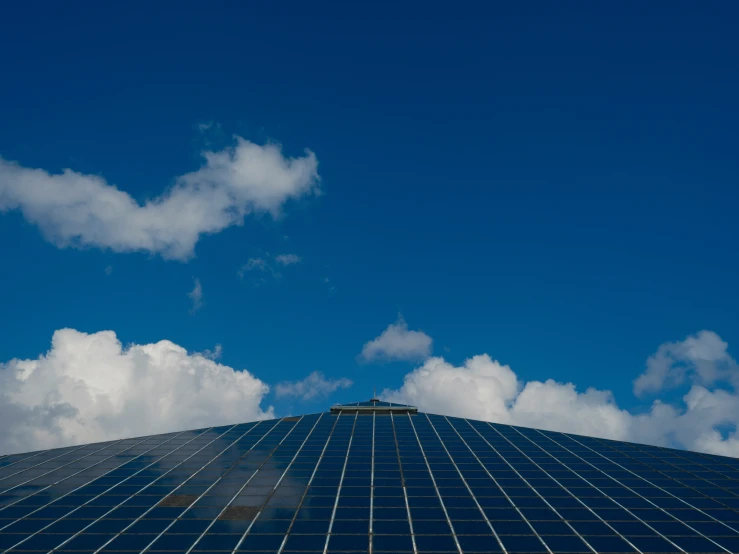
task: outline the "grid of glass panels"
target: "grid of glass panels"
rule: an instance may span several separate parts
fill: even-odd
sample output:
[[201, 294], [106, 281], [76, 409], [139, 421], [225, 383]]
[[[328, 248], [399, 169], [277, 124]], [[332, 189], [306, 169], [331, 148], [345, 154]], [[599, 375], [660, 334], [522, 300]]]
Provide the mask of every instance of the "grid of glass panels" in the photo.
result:
[[0, 457], [0, 553], [167, 553], [239, 552], [255, 554], [438, 553], [578, 554], [583, 553], [739, 553], [739, 460], [735, 459], [421, 413], [356, 413], [317, 414]]

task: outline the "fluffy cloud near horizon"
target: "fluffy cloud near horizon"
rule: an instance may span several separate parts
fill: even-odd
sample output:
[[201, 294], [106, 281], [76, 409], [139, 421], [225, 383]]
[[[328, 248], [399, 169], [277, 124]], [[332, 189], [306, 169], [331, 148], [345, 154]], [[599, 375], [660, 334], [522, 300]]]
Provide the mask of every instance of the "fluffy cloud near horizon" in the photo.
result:
[[[253, 375], [215, 362], [223, 349], [217, 344], [212, 352], [192, 353], [169, 341], [123, 346], [112, 330], [89, 334], [67, 329], [54, 332], [50, 351], [33, 359], [13, 359], [0, 365], [0, 418], [6, 431], [0, 435], [0, 454], [40, 449], [276, 417], [271, 406], [263, 407], [264, 398], [271, 388]], [[667, 377], [681, 371], [681, 380], [666, 377], [647, 390], [657, 393], [668, 392], [679, 380], [687, 390], [675, 402], [657, 394], [648, 410], [638, 413], [621, 408], [610, 391], [577, 388], [575, 384], [554, 381], [524, 381], [509, 367], [484, 354], [472, 357], [457, 366], [439, 357], [428, 358], [405, 376], [401, 388], [382, 391], [385, 400], [417, 405], [423, 411], [544, 429], [666, 446], [675, 446], [716, 454], [739, 456], [739, 394], [735, 388], [737, 368], [725, 342], [714, 332], [703, 331], [684, 340], [660, 346], [647, 362], [644, 375], [652, 376], [654, 360], [669, 350]], [[323, 398], [352, 384], [348, 378], [333, 379], [315, 371], [302, 380], [276, 384], [275, 396], [307, 400]]]
[[251, 213], [268, 213], [278, 218], [286, 201], [318, 192], [319, 179], [316, 155], [307, 149], [303, 157], [289, 158], [284, 156], [279, 146], [274, 144], [259, 145], [235, 136], [235, 144], [220, 151], [207, 151], [202, 154], [205, 162], [199, 169], [176, 178], [174, 186], [157, 197], [140, 204], [131, 195], [106, 182], [101, 176], [84, 174], [66, 168], [56, 175], [41, 169], [27, 168], [0, 157], [0, 212], [19, 209], [27, 221], [37, 225], [47, 240], [60, 247], [76, 246], [105, 248], [118, 252], [144, 251], [170, 259], [185, 260], [193, 256], [195, 246], [201, 235], [217, 233], [228, 227], [242, 224], [245, 216]]
[[399, 360], [410, 361], [418, 361], [426, 358], [431, 354], [432, 340], [428, 335], [421, 331], [409, 330], [408, 326], [403, 317], [399, 316], [397, 321], [389, 326], [377, 337], [365, 343], [360, 354], [360, 360], [366, 362]]
[[647, 369], [634, 382], [634, 393], [639, 396], [664, 389], [677, 387], [688, 381], [708, 386], [718, 381], [731, 381], [734, 385], [739, 384], [739, 365], [728, 353], [728, 344], [714, 332], [703, 330], [693, 336], [687, 337], [684, 341], [667, 343], [660, 346], [656, 353], [647, 360]]
[[50, 350], [34, 359], [14, 359], [0, 365], [0, 418], [5, 430], [0, 435], [0, 454], [32, 450], [257, 420], [274, 417], [273, 407], [263, 408], [261, 404], [270, 387], [250, 373], [216, 363], [209, 354], [189, 353], [183, 348], [167, 340], [151, 344], [123, 346], [112, 330], [89, 334], [70, 329], [61, 329], [54, 333]]
[[353, 383], [350, 379], [346, 378], [334, 379], [327, 379], [322, 372], [314, 371], [304, 379], [292, 382], [284, 382], [280, 383], [275, 386], [275, 396], [279, 398], [282, 397], [296, 397], [305, 401], [320, 398], [325, 398], [337, 390], [351, 387]]
[[[613, 439], [684, 448], [722, 455], [739, 456], [739, 394], [734, 387], [738, 377], [736, 363], [727, 353], [726, 344], [712, 331], [703, 331], [680, 342], [661, 346], [648, 362], [646, 372], [635, 381], [642, 384], [634, 388], [639, 391], [661, 392], [674, 372], [681, 372], [681, 378], [672, 381], [691, 381], [689, 389], [676, 405], [656, 398], [646, 413], [632, 413], [619, 407], [610, 392], [590, 388], [581, 393], [573, 383], [562, 383], [551, 380], [522, 382], [511, 368], [496, 361], [486, 354], [472, 357], [458, 367], [439, 357], [430, 358], [406, 376], [400, 389], [382, 391], [384, 400], [416, 405], [422, 411]], [[668, 351], [670, 363], [660, 363], [659, 379], [654, 378], [654, 359], [662, 359]], [[732, 429], [728, 434], [720, 432], [727, 427]]]

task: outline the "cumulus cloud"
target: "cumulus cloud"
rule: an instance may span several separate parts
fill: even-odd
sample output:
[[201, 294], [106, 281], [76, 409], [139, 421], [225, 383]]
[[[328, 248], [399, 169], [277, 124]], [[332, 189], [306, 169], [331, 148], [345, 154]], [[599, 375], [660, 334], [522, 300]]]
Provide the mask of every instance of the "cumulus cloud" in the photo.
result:
[[296, 397], [304, 400], [308, 400], [326, 397], [337, 390], [351, 387], [353, 383], [350, 379], [345, 378], [335, 379], [326, 379], [324, 375], [319, 371], [315, 371], [303, 380], [291, 382], [282, 382], [275, 386], [275, 394], [278, 398], [283, 397]]
[[204, 164], [199, 169], [176, 178], [174, 185], [160, 195], [141, 204], [126, 192], [107, 182], [101, 176], [84, 174], [68, 169], [56, 174], [40, 169], [28, 168], [0, 158], [0, 211], [20, 210], [27, 221], [37, 225], [48, 240], [60, 247], [76, 246], [105, 248], [118, 252], [145, 251], [171, 259], [185, 260], [193, 256], [195, 246], [201, 235], [216, 233], [228, 227], [242, 224], [245, 216], [251, 213], [269, 213], [278, 218], [286, 201], [318, 192], [317, 157], [307, 149], [303, 157], [287, 158], [276, 144], [259, 145], [235, 136], [235, 144], [220, 151], [203, 152]]
[[[654, 390], [684, 382], [689, 388], [677, 404], [655, 399], [647, 412], [633, 413], [619, 407], [611, 392], [589, 388], [580, 392], [574, 384], [553, 381], [521, 381], [510, 367], [502, 364], [485, 354], [470, 358], [458, 367], [439, 357], [429, 358], [422, 365], [406, 375], [402, 386], [396, 390], [384, 390], [382, 399], [414, 405], [429, 412], [586, 435], [667, 446], [674, 446], [723, 455], [739, 456], [739, 392], [734, 388], [738, 375], [736, 362], [727, 354], [727, 345], [713, 332], [703, 331], [682, 341], [660, 346], [647, 365], [646, 378], [636, 381], [649, 384], [635, 390]], [[655, 367], [660, 368], [655, 378]]]
[[426, 334], [421, 331], [410, 331], [407, 324], [401, 315], [395, 323], [389, 325], [379, 336], [364, 345], [359, 358], [364, 362], [399, 360], [414, 361], [428, 357], [431, 353], [432, 339]]
[[194, 279], [194, 286], [192, 290], [188, 292], [188, 296], [192, 302], [190, 313], [193, 314], [199, 310], [203, 305], [203, 292], [201, 283], [199, 279]]
[[739, 374], [737, 363], [728, 353], [728, 344], [712, 331], [703, 330], [693, 336], [689, 336], [683, 341], [663, 344], [647, 361], [646, 371], [634, 381], [634, 392], [638, 395], [678, 386], [687, 381], [709, 386], [720, 380], [732, 380], [736, 385], [736, 379]]
[[24, 451], [188, 429], [250, 421], [274, 417], [273, 407], [263, 408], [260, 404], [270, 387], [250, 373], [219, 364], [201, 354], [190, 354], [183, 348], [166, 340], [151, 344], [123, 346], [112, 330], [88, 334], [71, 329], [62, 329], [54, 333], [50, 351], [33, 359], [14, 359], [0, 365], [0, 420], [4, 424], [0, 437], [0, 454]]

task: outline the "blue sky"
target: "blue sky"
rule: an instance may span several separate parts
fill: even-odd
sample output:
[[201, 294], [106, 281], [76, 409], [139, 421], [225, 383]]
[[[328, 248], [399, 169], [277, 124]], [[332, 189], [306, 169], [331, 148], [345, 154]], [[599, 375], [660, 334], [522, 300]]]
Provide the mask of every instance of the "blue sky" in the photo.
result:
[[[1, 362], [43, 356], [55, 330], [70, 328], [87, 334], [112, 329], [123, 344], [150, 344], [165, 339], [196, 353], [223, 345], [219, 363], [248, 371], [274, 388], [262, 400], [279, 414], [322, 410], [331, 402], [369, 398], [372, 388], [397, 390], [422, 359], [363, 363], [358, 357], [364, 346], [402, 316], [410, 330], [422, 331], [434, 340], [430, 352], [456, 366], [483, 352], [513, 369], [521, 382], [551, 380], [612, 391], [620, 407], [635, 414], [649, 410], [654, 397], [633, 395], [633, 383], [659, 346], [710, 329], [734, 350], [739, 343], [737, 142], [739, 81], [736, 71], [736, 8], [732, 5], [540, 3], [511, 6], [472, 4], [276, 5], [215, 2], [205, 6], [185, 3], [112, 7], [99, 4], [7, 6], [1, 22], [0, 157], [23, 168], [98, 176], [142, 205], [170, 190], [178, 177], [203, 167], [201, 152], [234, 148], [235, 135], [258, 145], [278, 143], [285, 158], [303, 159], [308, 148], [318, 162], [315, 188], [280, 202], [281, 214], [248, 213], [242, 223], [198, 236], [192, 258], [171, 260], [146, 247], [118, 253], [104, 246], [59, 247], [17, 206], [0, 213]], [[310, 400], [274, 395], [277, 382], [300, 380], [318, 369], [329, 379], [351, 379], [353, 386]], [[202, 307], [194, 311], [188, 295], [197, 279], [202, 289]], [[251, 258], [273, 267], [241, 272]], [[684, 390], [664, 390], [664, 401], [678, 401]], [[274, 256], [299, 256], [300, 262], [283, 266]]]

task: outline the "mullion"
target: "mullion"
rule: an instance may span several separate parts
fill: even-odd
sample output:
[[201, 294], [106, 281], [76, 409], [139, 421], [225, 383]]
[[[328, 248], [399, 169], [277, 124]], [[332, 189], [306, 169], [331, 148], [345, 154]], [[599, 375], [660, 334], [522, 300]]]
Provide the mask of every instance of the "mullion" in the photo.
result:
[[[603, 458], [610, 463], [615, 465], [647, 483], [651, 486], [657, 488], [672, 497], [685, 504], [692, 509], [699, 511], [704, 515], [723, 525], [735, 533], [739, 533], [737, 530], [700, 509], [690, 504], [690, 503], [658, 485], [653, 483], [644, 477], [602, 454], [579, 441], [566, 434], [562, 434], [566, 437]], [[602, 469], [583, 458], [579, 457], [587, 463], [608, 476], [610, 479], [617, 480]], [[547, 437], [550, 441], [554, 439]], [[703, 535], [701, 534], [704, 538], [708, 538]], [[658, 506], [658, 508], [663, 509]]]
[[[554, 477], [529, 456], [507, 437], [501, 433], [496, 428], [492, 428], [505, 440], [515, 448], [542, 471], [551, 479], [566, 491], [581, 504], [593, 514], [602, 522], [622, 538], [633, 548], [638, 552], [642, 551], [624, 537], [593, 509], [584, 502], [583, 502], [579, 496], [573, 493], [558, 480]], [[595, 552], [595, 550], [581, 534], [572, 526], [570, 522], [562, 518], [566, 525], [590, 548]], [[562, 517], [556, 509], [532, 486], [532, 488], [537, 494], [561, 518]], [[552, 456], [545, 451], [538, 445], [532, 441], [530, 442], [539, 448], [549, 456]], [[582, 480], [590, 484], [586, 479], [580, 476]], [[619, 503], [611, 498], [612, 501], [622, 507]], [[570, 471], [579, 476], [575, 471], [568, 468]], [[563, 462], [559, 462], [564, 466], [567, 467]], [[513, 469], [518, 473], [518, 472], [514, 467]], [[598, 491], [597, 487], [593, 487]], [[678, 547], [674, 543], [673, 546]], [[527, 484], [531, 485], [527, 481]], [[667, 538], [663, 536], [663, 538]]]
[[376, 412], [373, 412], [372, 417], [373, 417], [372, 424], [371, 468], [370, 489], [370, 503], [369, 526], [369, 537], [368, 554], [373, 554], [373, 528], [374, 506], [374, 489], [375, 467], [375, 441], [376, 419]]
[[393, 435], [396, 451], [401, 479], [401, 482], [407, 515], [413, 550], [414, 554], [419, 554], [415, 540], [415, 536], [408, 497], [405, 478], [405, 473], [403, 469], [403, 464], [400, 455], [399, 443], [397, 436], [397, 432], [394, 419], [394, 414], [390, 411], [390, 417]]
[[[511, 505], [518, 513], [524, 522], [528, 525], [532, 532], [540, 541], [546, 549], [548, 553], [552, 553], [551, 549], [537, 532], [529, 520], [525, 516], [518, 506], [513, 502], [508, 493], [500, 484], [496, 478], [491, 474], [489, 469], [485, 465], [479, 458], [477, 454], [469, 445], [456, 428], [450, 424], [462, 441], [467, 447], [490, 478], [500, 490]], [[497, 448], [493, 445], [466, 419], [464, 421], [481, 437], [496, 454], [501, 459], [515, 472], [518, 473], [516, 469], [510, 463], [506, 457], [500, 454]]]
[[[251, 474], [245, 482], [231, 498], [216, 517], [210, 523], [190, 547], [185, 554], [189, 554], [197, 545], [212, 527], [221, 515], [226, 512], [231, 503], [234, 501], [260, 470], [271, 458], [275, 451], [290, 435], [297, 427], [299, 422], [296, 422], [279, 442], [277, 445], [260, 464], [258, 468]], [[200, 496], [208, 494], [206, 493], [219, 483], [223, 478], [244, 456], [242, 455], [239, 459], [235, 461], [231, 467]], [[279, 428], [279, 423], [275, 425], [256, 442], [248, 452], [275, 429]]]
[[[488, 525], [499, 545], [505, 554], [507, 554], [507, 550], [494, 528], [485, 512], [479, 503], [475, 495], [471, 489], [467, 481], [458, 467], [456, 462], [450, 453], [447, 447], [428, 414], [424, 414], [443, 447], [447, 455], [451, 461], [470, 495], [474, 501], [477, 507]], [[447, 423], [449, 423], [447, 418]]]
[[[65, 464], [40, 475], [35, 476], [23, 482], [3, 491], [2, 494], [6, 494], [11, 491], [34, 481], [35, 480], [50, 474], [72, 464], [76, 463], [105, 449], [111, 445], [107, 445], [86, 455], [71, 461]], [[105, 460], [102, 460], [78, 471], [70, 475], [59, 481], [61, 482], [100, 464]], [[55, 483], [33, 492], [36, 494], [45, 490], [58, 483]], [[15, 504], [21, 500], [20, 498], [19, 500], [0, 509], [0, 511]], [[133, 448], [149, 439], [147, 438], [129, 448]], [[120, 452], [105, 459], [107, 460], [120, 454]]]
[[[68, 452], [64, 452], [52, 458], [44, 460], [34, 465], [27, 467], [21, 469], [15, 473], [7, 475], [0, 477], [0, 481], [7, 479], [43, 464], [54, 460], [58, 458], [78, 451], [89, 445], [82, 445]], [[9, 465], [2, 468], [3, 470], [21, 461], [27, 460], [35, 456], [29, 456], [29, 457]], [[106, 448], [111, 445], [108, 445], [96, 451], [97, 452]], [[54, 471], [65, 466], [60, 466], [51, 470]], [[76, 459], [73, 461], [68, 462], [70, 463], [74, 463]], [[36, 455], [46, 453], [42, 452]], [[45, 473], [40, 476], [46, 475]], [[39, 475], [34, 478], [40, 477]], [[4, 493], [5, 491], [1, 491]]]
[[[167, 457], [194, 441], [210, 430], [210, 428], [193, 437], [189, 440], [171, 451], [165, 454], [160, 458], [141, 468], [130, 476], [101, 493], [93, 498], [93, 500], [102, 496], [133, 477], [165, 459]], [[131, 498], [127, 498], [87, 525], [50, 551], [49, 554], [54, 552], [97, 523], [105, 519], [111, 513], [122, 506], [126, 502]], [[175, 466], [140, 489], [139, 494], [151, 486], [174, 469]], [[121, 533], [115, 535], [108, 541], [104, 545], [99, 547], [96, 552], [100, 551]], [[166, 441], [149, 450], [153, 450], [170, 441]], [[144, 513], [147, 513], [154, 508], [158, 504], [155, 504]], [[236, 426], [235, 424], [222, 434], [225, 434]], [[171, 440], [175, 439], [185, 432], [173, 436]], [[217, 437], [212, 440], [217, 440]], [[91, 499], [88, 503], [93, 501]]]
[[[706, 498], [722, 504], [729, 509], [735, 509], [716, 498], [714, 498], [690, 485], [687, 485], [670, 476], [665, 474], [660, 470], [655, 470], [669, 478], [673, 479], [682, 486], [688, 488], [697, 492]], [[696, 475], [670, 462], [666, 459], [662, 459], [650, 452], [640, 448], [636, 445], [635, 449], [646, 454], [652, 458], [691, 475]], [[688, 461], [705, 469], [716, 473], [726, 478], [734, 480], [732, 477], [716, 470], [711, 469], [702, 464], [692, 461], [674, 452], [675, 457]], [[701, 480], [724, 491], [731, 493], [733, 497], [739, 498], [739, 496], [722, 486], [715, 485], [703, 477], [697, 476]], [[645, 463], [607, 444], [603, 443], [606, 447], [622, 454], [630, 459], [641, 463]], [[728, 465], [722, 463], [728, 468]]]
[[310, 477], [295, 513], [291, 519], [290, 523], [277, 552], [277, 554], [282, 554], [291, 531], [297, 518], [297, 516], [303, 504], [311, 485], [329, 444], [330, 443], [337, 425], [342, 414], [340, 411], [336, 417], [333, 425], [316, 463]]
[[[42, 450], [36, 452], [13, 454], [8, 454], [0, 456], [0, 461], [17, 456], [22, 456], [21, 458], [5, 466], [0, 466], [0, 472], [17, 464], [45, 454], [49, 452], [49, 450]], [[60, 448], [65, 451], [61, 455], [72, 453], [90, 445], [81, 445], [77, 447]]]
[[[33, 492], [33, 494], [20, 498], [14, 502], [0, 508], [0, 512], [5, 509], [11, 507], [25, 499], [38, 494], [71, 478], [98, 465], [131, 449], [136, 447], [150, 438], [148, 436], [137, 443], [92, 465], [82, 469], [66, 477], [55, 483], [53, 483]], [[121, 466], [117, 466], [104, 474], [87, 483], [80, 485], [72, 490], [50, 501], [25, 515], [17, 521], [25, 519], [44, 508], [48, 507], [62, 499], [70, 495], [88, 485], [92, 482], [105, 476], [118, 469]], [[1, 532], [15, 522], [0, 528]]]
[[353, 423], [342, 471], [331, 517], [324, 547], [323, 552], [325, 554], [327, 553], [332, 530], [334, 524], [336, 513], [338, 506], [347, 465], [349, 458], [354, 437], [354, 432], [356, 428], [356, 424], [359, 413], [357, 410]]
[[[685, 500], [673, 494], [660, 486], [653, 483], [647, 479], [615, 461], [610, 459], [604, 455], [573, 438], [568, 434], [563, 434], [569, 439], [577, 443], [617, 466], [649, 484], [649, 485], [657, 488], [690, 507], [690, 508], [698, 511], [717, 522], [723, 525], [735, 533], [739, 533], [737, 530], [707, 513], [701, 509], [694, 506]], [[697, 531], [684, 522], [680, 522], [715, 544], [720, 545], [708, 537]], [[605, 474], [612, 479], [618, 482], [615, 478], [609, 475], [603, 470], [585, 459], [581, 458], [582, 459]], [[647, 499], [646, 500], [672, 516], [676, 519], [678, 518]], [[720, 547], [729, 552], [726, 548]]]
[[[289, 470], [290, 470], [295, 460], [298, 457], [304, 446], [311, 436], [323, 417], [324, 413], [321, 413], [306, 437], [303, 441], [293, 457], [280, 477], [272, 489], [264, 503], [265, 506], [269, 501]], [[253, 526], [255, 521], [257, 520], [263, 511], [263, 507], [261, 507], [237, 543], [232, 552], [236, 553]], [[295, 423], [296, 428], [304, 416], [301, 416], [301, 420]], [[243, 487], [239, 492], [245, 488]]]
[[[671, 518], [681, 523], [690, 529], [697, 534], [715, 544], [723, 550], [727, 552], [732, 552], [725, 548], [708, 537], [698, 531], [686, 522], [682, 521], [672, 514], [666, 510], [656, 504], [646, 497], [642, 495], [637, 491], [626, 485], [614, 477], [610, 475], [605, 471], [580, 456], [565, 446], [560, 444], [552, 439], [541, 433], [544, 437], [558, 445], [566, 450], [581, 460], [594, 468], [598, 471], [602, 473], [607, 477], [622, 486], [628, 489], [647, 502], [667, 515]], [[612, 502], [613, 501], [643, 523], [653, 529], [653, 527], [651, 526], [629, 510], [625, 508], [619, 503], [611, 498]], [[674, 542], [666, 537], [660, 533], [657, 533], [661, 536], [667, 540], [672, 544], [679, 548]], [[722, 522], [718, 521], [730, 529], [731, 527]], [[569, 436], [565, 434], [564, 436], [572, 440]], [[637, 474], [633, 474], [640, 478], [642, 478]], [[624, 467], [617, 464], [615, 464], [622, 468]]]
[[[221, 434], [214, 438], [209, 442], [194, 452], [189, 456], [168, 470], [150, 484], [152, 485], [161, 478], [167, 475], [182, 465], [188, 460], [195, 456], [236, 427], [238, 425], [233, 425]], [[98, 553], [119, 536], [124, 533], [140, 521], [158, 505], [155, 504], [138, 517], [132, 522], [96, 550], [94, 554]], [[213, 459], [215, 459], [233, 445], [244, 436], [259, 425], [259, 422], [251, 427], [238, 438], [233, 441]], [[169, 496], [173, 494], [183, 486], [193, 477], [200, 472], [195, 472], [189, 478], [169, 492]], [[192, 439], [194, 440], [202, 436], [211, 429], [207, 429]], [[184, 446], [193, 441], [189, 441], [181, 446]], [[171, 523], [167, 528], [171, 527]], [[165, 532], [163, 531], [159, 536]]]
[[[211, 483], [203, 492], [198, 495], [196, 500], [186, 507], [180, 515], [186, 513], [194, 506], [215, 486], [220, 483], [223, 478], [238, 461], [251, 452], [255, 446], [261, 442], [267, 435], [277, 427], [277, 424], [273, 424], [249, 449], [232, 462], [231, 466], [226, 471], [222, 471], [220, 476]], [[247, 430], [238, 438], [232, 441], [229, 445], [214, 456], [199, 469], [174, 489], [170, 494], [182, 487], [209, 465], [220, 458], [223, 454], [235, 445], [240, 440], [254, 429], [258, 427], [262, 422], [260, 421]], [[147, 545], [141, 552], [141, 554], [148, 551], [156, 541], [170, 529], [178, 520], [174, 520]], [[215, 439], [193, 454], [193, 456], [217, 440], [220, 437], [216, 437]], [[153, 506], [145, 513], [139, 517], [142, 518], [157, 506]], [[93, 554], [96, 554], [105, 547], [108, 543], [102, 546]], [[235, 425], [225, 432], [224, 435], [236, 426]]]
[[[710, 461], [714, 463], [720, 463], [724, 466], [732, 470], [732, 471], [736, 471], [738, 467], [734, 467], [726, 463], [722, 460], [716, 460], [710, 455], [705, 453], [699, 452], [691, 452], [694, 454], [705, 460]], [[687, 460], [682, 454], [676, 454], [680, 457]]]
[[439, 490], [426, 454], [415, 427], [411, 414], [408, 414], [408, 418], [419, 446], [436, 493], [439, 500], [452, 534], [452, 537], [460, 554], [464, 554], [456, 534], [452, 523]]
[[[71, 514], [75, 512], [101, 496], [106, 493], [120, 484], [119, 483], [107, 489], [102, 493], [98, 494], [97, 496], [91, 497], [91, 499], [80, 505], [74, 508], [63, 517], [67, 517]], [[52, 521], [52, 522], [38, 530], [30, 534], [22, 540], [15, 544], [10, 548], [17, 548], [21, 544], [25, 542], [31, 538], [37, 535], [53, 525], [57, 521]], [[54, 551], [68, 542], [83, 531], [79, 531], [52, 549], [50, 552]], [[144, 454], [164, 444], [176, 437], [172, 437], [167, 441], [163, 441], [165, 442], [154, 446], [150, 449], [145, 452]], [[137, 472], [120, 482], [122, 483], [137, 474]], [[157, 462], [152, 462], [151, 466], [152, 465]], [[143, 469], [138, 471], [144, 470]], [[125, 499], [128, 500], [128, 498]], [[175, 435], [178, 436], [180, 435]], [[145, 441], [140, 441], [143, 442]]]

